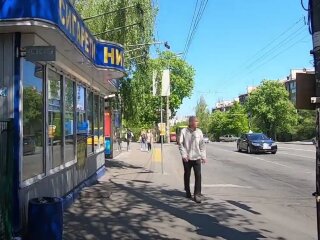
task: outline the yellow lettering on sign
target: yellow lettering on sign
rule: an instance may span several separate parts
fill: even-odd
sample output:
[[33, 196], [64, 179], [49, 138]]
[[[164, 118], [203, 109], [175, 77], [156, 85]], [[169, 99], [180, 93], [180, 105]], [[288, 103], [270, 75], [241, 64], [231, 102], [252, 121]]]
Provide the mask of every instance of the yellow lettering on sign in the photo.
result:
[[111, 58], [111, 64], [114, 64], [115, 60], [115, 55], [114, 48], [111, 48], [111, 52], [109, 52], [108, 47], [104, 47], [104, 63], [108, 64], [109, 62], [109, 58]]
[[84, 37], [85, 33], [85, 30], [82, 26], [81, 28], [81, 39], [80, 44], [83, 48], [84, 47], [85, 35]]
[[91, 53], [89, 51], [89, 45], [88, 47], [89, 43], [89, 38], [88, 33], [89, 32], [85, 31], [85, 50], [87, 53]]
[[77, 18], [75, 14], [72, 14], [72, 24], [73, 22], [72, 27], [73, 25], [72, 30], [72, 35], [75, 36], [76, 30], [75, 29], [77, 21]]
[[65, 11], [65, 4], [64, 0], [59, 0], [59, 13], [60, 19], [62, 24], [65, 25], [65, 12], [63, 15], [63, 11]]
[[123, 57], [122, 52], [120, 52], [117, 48], [116, 50], [116, 64], [122, 66], [123, 64]]
[[77, 22], [77, 41], [80, 45], [81, 43], [81, 27], [79, 22]]
[[71, 11], [69, 9], [68, 5], [66, 5], [66, 15], [65, 13], [66, 17], [66, 27], [69, 32], [71, 32]]

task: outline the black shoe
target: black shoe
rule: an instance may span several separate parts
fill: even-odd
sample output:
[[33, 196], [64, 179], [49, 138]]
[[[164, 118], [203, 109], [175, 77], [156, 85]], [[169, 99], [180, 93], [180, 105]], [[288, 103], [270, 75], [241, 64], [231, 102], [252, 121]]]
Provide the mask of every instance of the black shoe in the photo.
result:
[[201, 195], [195, 195], [194, 199], [196, 203], [201, 203], [202, 201], [202, 199]]
[[191, 199], [192, 197], [191, 193], [190, 192], [188, 193], [187, 191], [186, 196], [186, 198]]

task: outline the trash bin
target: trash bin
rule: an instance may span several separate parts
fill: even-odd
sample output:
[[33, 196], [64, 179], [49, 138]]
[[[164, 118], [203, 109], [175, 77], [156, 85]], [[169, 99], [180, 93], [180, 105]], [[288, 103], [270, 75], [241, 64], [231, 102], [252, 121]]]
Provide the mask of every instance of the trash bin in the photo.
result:
[[29, 201], [28, 212], [28, 240], [62, 240], [63, 228], [63, 212], [62, 199], [55, 197], [43, 197], [41, 198], [34, 198]]

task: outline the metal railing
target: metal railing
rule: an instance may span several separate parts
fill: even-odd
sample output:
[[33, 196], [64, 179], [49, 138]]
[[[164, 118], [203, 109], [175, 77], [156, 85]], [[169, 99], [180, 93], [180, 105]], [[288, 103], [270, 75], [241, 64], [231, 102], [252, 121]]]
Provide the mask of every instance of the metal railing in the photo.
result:
[[12, 236], [12, 213], [13, 179], [13, 129], [12, 120], [0, 120], [0, 190], [0, 239], [9, 240]]

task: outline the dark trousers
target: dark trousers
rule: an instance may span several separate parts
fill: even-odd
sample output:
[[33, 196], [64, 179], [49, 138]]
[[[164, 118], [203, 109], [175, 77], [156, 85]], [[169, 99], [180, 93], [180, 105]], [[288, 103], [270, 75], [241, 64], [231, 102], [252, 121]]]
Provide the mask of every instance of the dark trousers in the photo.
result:
[[188, 193], [190, 193], [190, 179], [191, 171], [192, 167], [194, 169], [195, 181], [194, 195], [201, 195], [201, 160], [196, 160], [194, 161], [190, 160], [187, 162], [183, 162], [184, 170], [184, 179], [185, 191]]
[[151, 151], [151, 143], [148, 143], [148, 151]]

